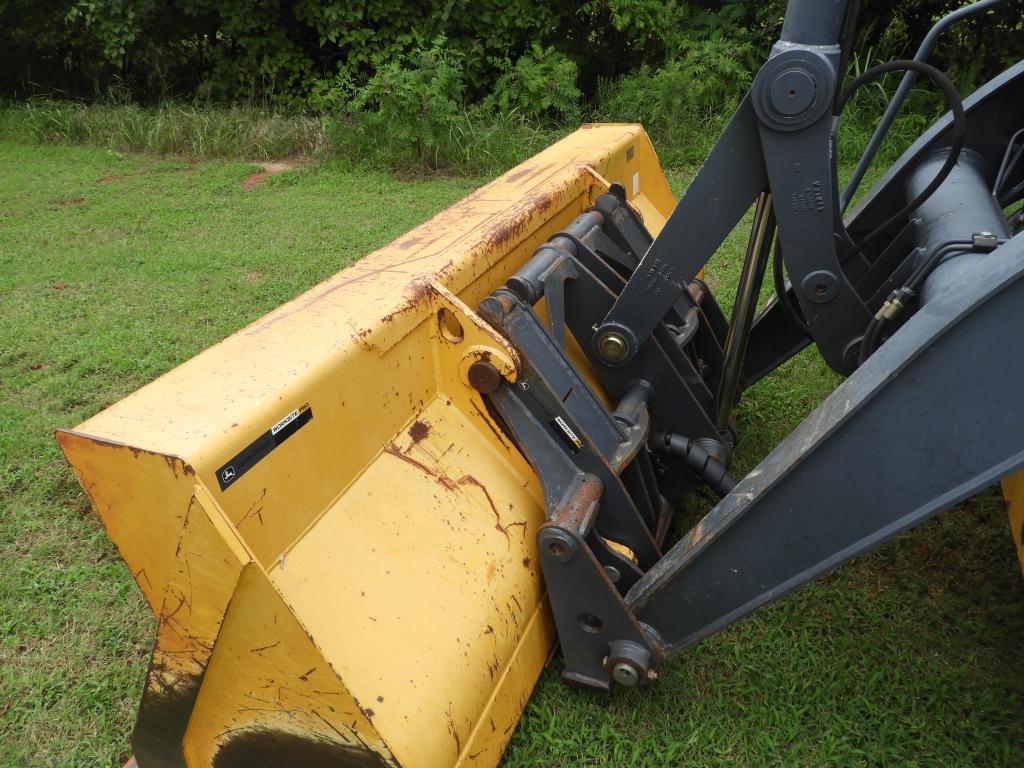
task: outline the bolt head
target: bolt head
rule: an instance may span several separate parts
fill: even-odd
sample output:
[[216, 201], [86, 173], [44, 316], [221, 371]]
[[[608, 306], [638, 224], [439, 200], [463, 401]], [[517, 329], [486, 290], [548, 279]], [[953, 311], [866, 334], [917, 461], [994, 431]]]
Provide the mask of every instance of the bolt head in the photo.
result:
[[810, 73], [800, 68], [795, 67], [784, 71], [777, 76], [770, 87], [770, 97], [772, 106], [782, 115], [786, 117], [794, 117], [804, 113], [813, 105], [817, 97], [817, 84]]
[[611, 361], [619, 361], [624, 359], [628, 353], [628, 345], [626, 339], [620, 334], [613, 331], [609, 331], [602, 335], [598, 342], [598, 350], [604, 359]]
[[479, 392], [487, 394], [493, 393], [498, 387], [502, 381], [502, 377], [500, 373], [493, 364], [486, 360], [481, 359], [474, 362], [470, 367], [468, 373], [468, 377], [470, 385]]
[[638, 684], [640, 677], [636, 668], [632, 665], [624, 662], [620, 662], [615, 665], [612, 672], [612, 675], [615, 682], [625, 687], [633, 687]]
[[621, 576], [619, 569], [614, 566], [608, 565], [610, 566], [605, 566], [605, 571], [612, 583], [616, 583], [620, 580]]
[[570, 562], [574, 557], [576, 548], [573, 539], [567, 534], [556, 529], [550, 529], [542, 532], [539, 543], [542, 554], [557, 562]]

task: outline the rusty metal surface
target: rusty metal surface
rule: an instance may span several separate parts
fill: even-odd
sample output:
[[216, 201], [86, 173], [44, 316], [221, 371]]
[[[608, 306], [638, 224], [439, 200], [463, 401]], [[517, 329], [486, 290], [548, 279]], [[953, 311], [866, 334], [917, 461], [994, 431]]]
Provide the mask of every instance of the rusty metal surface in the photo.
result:
[[550, 519], [551, 523], [573, 531], [582, 536], [587, 535], [597, 507], [600, 502], [602, 491], [601, 482], [595, 476], [585, 476], [571, 494], [564, 505], [554, 510]]
[[[329, 759], [406, 766], [496, 765], [555, 638], [538, 570], [534, 535], [545, 514], [537, 480], [472, 382], [485, 362], [513, 382], [519, 365], [515, 351], [471, 310], [528, 259], [534, 249], [585, 209], [610, 181], [625, 184], [633, 204], [656, 229], [674, 203], [648, 139], [638, 126], [587, 126], [394, 241], [57, 439], [161, 623], [146, 697], [156, 722], [168, 723], [161, 707], [177, 689], [183, 755], [189, 768], [238, 765], [255, 751], [296, 766]], [[251, 447], [259, 460], [234, 468]]]

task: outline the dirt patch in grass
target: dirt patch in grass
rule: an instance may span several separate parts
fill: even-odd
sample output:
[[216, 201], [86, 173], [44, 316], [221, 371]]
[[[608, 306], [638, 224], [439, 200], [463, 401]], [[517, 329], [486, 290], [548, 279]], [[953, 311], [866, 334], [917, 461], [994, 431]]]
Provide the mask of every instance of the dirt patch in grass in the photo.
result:
[[260, 164], [262, 170], [249, 176], [241, 181], [242, 186], [248, 188], [252, 188], [263, 184], [270, 176], [285, 172], [300, 167], [301, 163], [294, 161], [281, 161], [265, 162]]
[[106, 175], [97, 179], [95, 183], [99, 185], [105, 185], [129, 179], [148, 175], [150, 169], [146, 168], [130, 172]]
[[56, 209], [63, 209], [75, 207], [79, 207], [85, 204], [85, 199], [81, 197], [72, 198], [58, 201], [52, 206]]

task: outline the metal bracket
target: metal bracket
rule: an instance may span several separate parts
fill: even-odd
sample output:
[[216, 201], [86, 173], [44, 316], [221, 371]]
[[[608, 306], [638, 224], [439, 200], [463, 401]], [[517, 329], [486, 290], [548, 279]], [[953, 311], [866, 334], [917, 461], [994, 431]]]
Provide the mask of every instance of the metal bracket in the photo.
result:
[[428, 284], [431, 303], [434, 309], [437, 322], [436, 333], [439, 342], [436, 346], [443, 361], [457, 368], [459, 378], [465, 386], [484, 392], [493, 391], [503, 379], [514, 383], [518, 380], [521, 363], [519, 353], [506, 339], [457, 297], [441, 284], [433, 281]]
[[629, 610], [612, 580], [587, 543], [596, 518], [602, 490], [600, 481], [592, 475], [583, 475], [567, 492], [559, 504], [550, 511], [550, 519], [538, 532], [537, 538], [542, 566], [566, 665], [562, 678], [577, 686], [608, 691], [612, 680], [629, 686], [655, 679], [662, 656], [659, 644], [648, 634]]

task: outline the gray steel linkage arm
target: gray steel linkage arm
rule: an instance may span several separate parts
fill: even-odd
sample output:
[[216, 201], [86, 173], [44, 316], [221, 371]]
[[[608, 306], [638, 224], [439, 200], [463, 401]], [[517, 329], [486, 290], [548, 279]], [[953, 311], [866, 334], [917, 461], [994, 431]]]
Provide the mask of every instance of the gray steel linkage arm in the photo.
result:
[[[771, 453], [754, 471], [625, 595], [631, 612], [663, 638], [666, 657], [675, 653], [1001, 479], [1024, 464], [1024, 355], [1015, 353], [1024, 332], [1024, 239], [1019, 237], [984, 258], [983, 280], [948, 285], [935, 297]], [[970, 386], [965, 388], [965, 373], [970, 371]]]
[[841, 62], [841, 39], [850, 4], [849, 0], [790, 0], [781, 38], [704, 164], [590, 340], [605, 366], [627, 366], [689, 283], [718, 248], [760, 193], [769, 190], [773, 196], [781, 246], [797, 299], [821, 353], [833, 369], [848, 374], [856, 365], [856, 343], [872, 315], [847, 278], [836, 244], [843, 227], [835, 200], [835, 175], [832, 163], [832, 108]]
[[[1016, 353], [1024, 332], [1024, 234], [1014, 237], [1000, 205], [991, 196], [992, 181], [1008, 143], [1024, 121], [1024, 65], [1023, 61], [975, 92], [967, 101], [970, 148], [935, 195], [919, 208], [906, 263], [914, 265], [921, 254], [981, 231], [1005, 244], [988, 253], [961, 248], [939, 263], [920, 291], [920, 309], [692, 530], [630, 589], [625, 598], [630, 611], [651, 630], [666, 658], [1001, 479], [1024, 464], [1024, 356]], [[861, 205], [859, 216], [880, 218], [929, 182], [943, 154], [934, 151], [951, 127], [947, 117], [918, 140]]]

